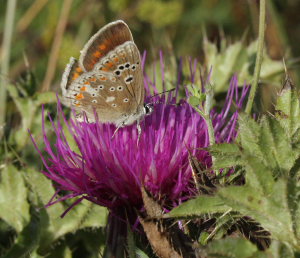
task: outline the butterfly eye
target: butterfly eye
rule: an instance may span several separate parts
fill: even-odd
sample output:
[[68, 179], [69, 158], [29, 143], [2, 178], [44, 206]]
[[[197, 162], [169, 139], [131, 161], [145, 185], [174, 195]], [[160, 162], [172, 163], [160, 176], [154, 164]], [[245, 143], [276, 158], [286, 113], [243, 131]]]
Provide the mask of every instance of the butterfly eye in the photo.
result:
[[115, 87], [110, 87], [109, 91], [110, 90], [111, 91], [115, 91]]
[[118, 91], [122, 91], [123, 89], [123, 87], [122, 86], [118, 86], [117, 89]]

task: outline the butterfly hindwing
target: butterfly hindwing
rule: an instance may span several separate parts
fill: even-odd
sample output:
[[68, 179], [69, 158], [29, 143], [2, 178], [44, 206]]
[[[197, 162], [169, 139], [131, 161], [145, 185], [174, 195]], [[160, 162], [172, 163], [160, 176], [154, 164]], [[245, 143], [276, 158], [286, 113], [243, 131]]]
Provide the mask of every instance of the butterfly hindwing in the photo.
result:
[[[83, 72], [82, 68], [80, 67], [78, 62], [75, 58], [71, 57], [69, 63], [65, 69], [65, 70], [63, 74], [61, 85], [63, 96], [66, 96], [70, 88], [70, 85], [79, 77], [80, 77]], [[69, 105], [72, 103], [69, 103], [68, 99], [66, 99], [64, 100], [65, 104]]]

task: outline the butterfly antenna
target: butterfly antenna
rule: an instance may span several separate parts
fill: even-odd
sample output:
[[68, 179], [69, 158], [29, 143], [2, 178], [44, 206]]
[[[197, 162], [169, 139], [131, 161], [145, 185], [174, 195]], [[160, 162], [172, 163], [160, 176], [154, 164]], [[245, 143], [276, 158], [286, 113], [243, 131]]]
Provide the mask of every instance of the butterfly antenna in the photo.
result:
[[169, 92], [171, 92], [175, 90], [175, 88], [169, 90], [167, 90], [160, 93], [155, 94], [149, 98], [151, 99], [156, 96]]

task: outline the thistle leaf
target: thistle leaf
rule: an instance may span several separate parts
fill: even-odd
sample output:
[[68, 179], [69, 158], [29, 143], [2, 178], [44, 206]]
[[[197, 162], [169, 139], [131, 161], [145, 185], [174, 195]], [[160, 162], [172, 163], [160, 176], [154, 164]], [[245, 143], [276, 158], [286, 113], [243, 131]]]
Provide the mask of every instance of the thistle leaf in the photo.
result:
[[208, 245], [206, 249], [207, 255], [208, 257], [229, 258], [250, 258], [254, 257], [259, 258], [267, 257], [267, 255], [262, 252], [257, 251], [257, 247], [250, 242], [244, 239], [240, 238], [224, 238], [226, 239], [217, 240], [210, 243]]
[[17, 168], [12, 165], [8, 165], [1, 171], [0, 194], [0, 218], [6, 222], [18, 232], [21, 232], [25, 226], [29, 223], [30, 219], [29, 208], [29, 204], [27, 200], [28, 195], [28, 191], [25, 185], [23, 175]]
[[225, 205], [222, 199], [217, 196], [210, 196], [204, 195], [202, 196], [198, 196], [197, 198], [190, 200], [175, 208], [169, 213], [164, 215], [164, 218], [169, 218], [173, 217], [182, 218], [198, 217], [204, 214], [209, 213], [222, 213], [226, 212], [231, 209], [230, 208], [229, 206]]
[[6, 258], [25, 257], [25, 256], [30, 254], [36, 250], [38, 249], [39, 245], [40, 238], [41, 228], [40, 222], [36, 212], [32, 214], [30, 223], [27, 224], [20, 233], [15, 241], [15, 244], [7, 251], [5, 255], [4, 255], [0, 257]]

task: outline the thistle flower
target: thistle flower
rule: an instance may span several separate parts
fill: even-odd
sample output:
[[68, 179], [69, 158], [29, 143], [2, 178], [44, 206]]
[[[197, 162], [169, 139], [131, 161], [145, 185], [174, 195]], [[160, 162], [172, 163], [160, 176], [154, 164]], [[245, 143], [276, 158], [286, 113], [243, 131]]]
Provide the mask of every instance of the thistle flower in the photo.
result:
[[[112, 139], [115, 127], [109, 124], [79, 122], [72, 119], [68, 121], [64, 116], [60, 105], [58, 103], [58, 114], [62, 117], [77, 146], [78, 151], [73, 150], [66, 139], [62, 124], [59, 121], [55, 122], [49, 117], [56, 135], [56, 141], [54, 145], [51, 144], [46, 132], [44, 118], [43, 122], [43, 130], [45, 149], [45, 155], [38, 149], [46, 169], [43, 172], [47, 177], [55, 182], [57, 187], [57, 193], [62, 190], [69, 192], [55, 201], [53, 197], [47, 205], [51, 205], [62, 200], [79, 197], [72, 206], [78, 204], [82, 199], [86, 199], [97, 204], [107, 207], [113, 212], [117, 213], [121, 210], [143, 209], [143, 203], [141, 193], [142, 185], [166, 207], [174, 206], [195, 194], [196, 189], [192, 180], [192, 173], [188, 160], [189, 151], [198, 158], [201, 163], [208, 169], [211, 165], [211, 158], [208, 152], [200, 148], [208, 147], [209, 141], [206, 123], [203, 119], [185, 100], [181, 100], [180, 104], [176, 105], [176, 97], [170, 94], [158, 96], [150, 99], [155, 102], [154, 112], [141, 123], [142, 133], [138, 146], [137, 144], [138, 136], [135, 125], [122, 127]], [[212, 109], [211, 115], [217, 143], [230, 142], [236, 137], [236, 124], [238, 116], [238, 110], [229, 117], [229, 109], [234, 101], [237, 108], [241, 108], [247, 89], [244, 88], [240, 98], [238, 92], [237, 78], [233, 77], [231, 81], [225, 104], [220, 114]], [[155, 85], [145, 74], [145, 85], [147, 93]], [[194, 68], [191, 66], [191, 84], [194, 79]], [[182, 86], [179, 78], [176, 92]], [[164, 84], [164, 72], [162, 78]]]

